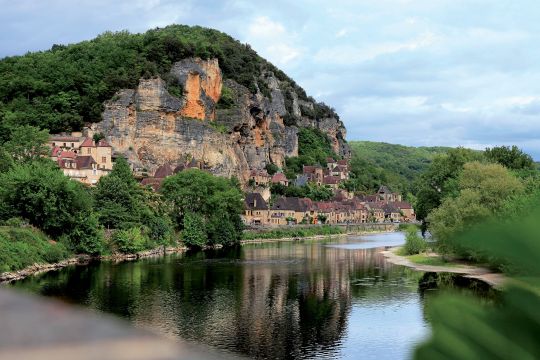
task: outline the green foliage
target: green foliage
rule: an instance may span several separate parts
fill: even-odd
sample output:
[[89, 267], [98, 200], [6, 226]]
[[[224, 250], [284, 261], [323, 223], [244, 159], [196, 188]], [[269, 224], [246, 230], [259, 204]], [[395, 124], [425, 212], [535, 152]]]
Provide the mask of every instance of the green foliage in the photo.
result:
[[365, 193], [372, 193], [376, 191], [381, 184], [385, 184], [395, 191], [405, 194], [411, 193], [415, 190], [413, 184], [428, 167], [436, 156], [446, 153], [450, 148], [440, 147], [411, 147], [378, 142], [362, 141], [349, 141], [352, 153], [352, 157], [350, 161], [351, 180], [344, 184], [347, 190]]
[[513, 170], [528, 169], [534, 169], [534, 163], [531, 156], [525, 153], [515, 145], [511, 147], [506, 146], [502, 146], [491, 148], [486, 148], [484, 155], [490, 161], [498, 163], [508, 168]]
[[14, 217], [20, 217], [28, 220], [32, 224], [54, 238], [69, 239], [73, 251], [85, 251], [82, 247], [86, 242], [96, 242], [95, 249], [101, 248], [102, 239], [99, 235], [99, 226], [91, 227], [87, 226], [88, 222], [92, 217], [92, 200], [88, 193], [80, 183], [70, 180], [49, 162], [37, 162], [27, 164], [16, 165], [11, 171], [0, 175], [0, 219], [5, 220]]
[[540, 231], [540, 213], [539, 198], [534, 195], [535, 206], [527, 208], [511, 221], [501, 221], [497, 218], [481, 225], [465, 233], [457, 239], [461, 246], [485, 259], [496, 259], [507, 268], [511, 269], [516, 278], [507, 282], [497, 307], [485, 307], [468, 298], [452, 296], [440, 297], [435, 303], [431, 304], [429, 317], [433, 326], [432, 338], [416, 350], [415, 359], [535, 359], [540, 357], [540, 343], [537, 338], [540, 331], [540, 319], [537, 314], [540, 303], [540, 268], [538, 260], [540, 256], [540, 243], [537, 238]]
[[297, 174], [301, 174], [303, 165], [319, 165], [326, 166], [326, 160], [329, 156], [335, 159], [339, 159], [339, 156], [333, 151], [332, 144], [328, 136], [320, 130], [315, 128], [301, 128], [298, 133], [298, 157], [291, 157], [286, 159], [286, 171], [288, 175]]
[[240, 240], [243, 227], [240, 216], [243, 210], [242, 194], [235, 179], [228, 179], [214, 176], [206, 172], [196, 169], [190, 169], [166, 178], [161, 186], [161, 193], [170, 205], [171, 215], [179, 230], [183, 230], [183, 238], [188, 237], [190, 244], [196, 245], [201, 238], [198, 229], [193, 241], [185, 231], [186, 227], [185, 216], [190, 213], [188, 222], [193, 221], [196, 226], [201, 218], [204, 226], [201, 228], [205, 231], [204, 242], [210, 244], [222, 244], [227, 245], [236, 243]]
[[71, 254], [62, 243], [51, 243], [47, 237], [41, 232], [30, 227], [23, 228], [16, 226], [2, 226], [0, 229], [0, 273], [10, 271], [17, 271], [34, 264], [54, 263], [68, 258]]
[[268, 174], [272, 176], [273, 175], [277, 173], [280, 170], [278, 166], [272, 163], [267, 163], [265, 167], [266, 170]]
[[112, 244], [119, 252], [129, 254], [133, 254], [144, 250], [146, 247], [147, 238], [145, 236], [141, 231], [140, 227], [134, 227], [128, 229], [115, 231], [112, 237]]
[[[182, 89], [168, 78], [172, 64], [188, 57], [199, 57], [203, 59], [217, 58], [225, 78], [229, 78], [246, 87], [254, 94], [259, 87], [264, 93], [267, 88], [262, 74], [271, 71], [280, 81], [284, 82], [303, 99], [308, 100], [304, 91], [281, 71], [258, 55], [252, 48], [219, 31], [195, 26], [172, 25], [151, 30], [143, 34], [131, 34], [126, 31], [105, 33], [92, 40], [65, 46], [54, 45], [51, 50], [4, 58], [0, 62], [0, 116], [2, 120], [0, 126], [0, 143], [3, 137], [3, 126], [28, 125], [49, 129], [53, 133], [81, 128], [84, 123], [100, 121], [103, 102], [109, 99], [120, 89], [135, 87], [140, 79], [160, 76], [167, 81], [169, 92], [175, 96], [182, 96]], [[221, 107], [229, 98], [225, 95]], [[323, 111], [329, 111], [322, 106]]]
[[235, 98], [236, 96], [233, 89], [230, 88], [223, 84], [221, 92], [221, 96], [217, 104], [217, 108], [220, 109], [229, 109], [235, 106]]
[[482, 164], [478, 162], [465, 163], [462, 173], [456, 183], [458, 187], [457, 196], [445, 198], [440, 206], [431, 213], [428, 217], [431, 232], [437, 241], [439, 250], [444, 253], [454, 252], [461, 256], [472, 256], [467, 250], [457, 246], [454, 240], [457, 235], [488, 218], [502, 208], [505, 202], [523, 191], [523, 184], [505, 168], [498, 164]]
[[293, 238], [299, 238], [323, 235], [336, 235], [344, 233], [340, 227], [327, 225], [321, 225], [323, 226], [301, 227], [294, 227], [282, 229], [278, 229], [261, 232], [253, 231], [248, 231], [244, 232], [243, 236], [243, 240], [268, 239]]
[[39, 130], [38, 128], [31, 126], [20, 126], [12, 129], [10, 135], [10, 139], [3, 144], [3, 150], [18, 162], [28, 162], [37, 160], [45, 156], [49, 155], [50, 150], [47, 144], [49, 137], [48, 130]]
[[196, 213], [189, 212], [184, 215], [183, 219], [183, 223], [182, 240], [185, 245], [192, 247], [202, 247], [207, 244], [207, 234], [205, 226], [205, 222], [202, 216]]
[[95, 133], [93, 136], [93, 141], [96, 143], [105, 138], [104, 134], [100, 132], [101, 133]]
[[414, 255], [423, 252], [427, 249], [427, 244], [425, 240], [418, 234], [418, 229], [415, 227], [408, 227], [406, 230], [406, 241], [404, 246], [404, 250], [407, 255]]
[[447, 197], [456, 196], [458, 192], [458, 185], [457, 180], [463, 168], [464, 164], [468, 162], [482, 160], [482, 154], [479, 152], [463, 148], [449, 149], [446, 154], [436, 156], [432, 163], [417, 181], [417, 193], [416, 191], [417, 200], [415, 208], [417, 219], [421, 220], [425, 220], [429, 213], [434, 209], [441, 205], [442, 201]]
[[110, 174], [101, 178], [94, 191], [95, 209], [98, 215], [99, 222], [104, 226], [111, 229], [130, 229], [136, 227], [145, 226], [149, 229], [148, 234], [149, 240], [145, 243], [149, 248], [159, 245], [167, 245], [171, 243], [172, 227], [167, 208], [160, 195], [139, 185], [134, 178], [128, 163], [124, 158], [118, 158]]

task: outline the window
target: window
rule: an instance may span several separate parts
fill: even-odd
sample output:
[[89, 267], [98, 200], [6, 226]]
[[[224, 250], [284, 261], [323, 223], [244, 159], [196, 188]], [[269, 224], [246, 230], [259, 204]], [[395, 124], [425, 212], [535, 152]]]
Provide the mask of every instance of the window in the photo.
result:
[[66, 147], [66, 143], [63, 143], [63, 146]]
[[91, 148], [88, 148], [87, 150], [87, 154], [91, 154]]
[[52, 142], [52, 145], [53, 147], [56, 146], [55, 142]]
[[74, 148], [75, 147], [73, 142], [72, 144], [71, 142], [71, 147]]
[[102, 157], [102, 163], [106, 163], [107, 162], [107, 158], [106, 157]]

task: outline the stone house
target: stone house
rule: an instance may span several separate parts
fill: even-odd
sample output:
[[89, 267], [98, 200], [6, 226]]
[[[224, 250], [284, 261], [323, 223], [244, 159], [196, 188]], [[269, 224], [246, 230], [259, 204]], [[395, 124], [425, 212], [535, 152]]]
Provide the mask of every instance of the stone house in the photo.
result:
[[300, 224], [305, 220], [308, 223], [316, 223], [317, 216], [317, 212], [311, 199], [294, 197], [279, 197], [270, 208], [269, 217], [269, 224], [274, 225]]
[[99, 140], [96, 144], [91, 138], [86, 138], [81, 144], [79, 148], [80, 149], [79, 154], [86, 156], [92, 156], [97, 164], [97, 167], [101, 169], [112, 170], [113, 165], [112, 162], [112, 147], [103, 139]]
[[270, 175], [268, 174], [266, 170], [260, 170], [254, 169], [250, 171], [250, 175], [249, 179], [252, 181], [255, 186], [260, 186], [267, 187], [272, 179]]
[[323, 180], [323, 184], [335, 190], [337, 190], [341, 181], [341, 178], [338, 176], [325, 176]]
[[324, 170], [322, 167], [318, 166], [308, 166], [304, 165], [302, 170], [303, 174], [303, 175], [307, 176], [309, 182], [311, 182], [315, 183], [320, 186], [323, 182], [324, 176]]
[[271, 180], [272, 184], [278, 184], [278, 183], [285, 186], [288, 186], [289, 182], [285, 175], [282, 173], [276, 173], [272, 178]]
[[266, 202], [263, 198], [260, 193], [249, 193], [245, 195], [244, 204], [244, 213], [242, 217], [243, 220], [246, 225], [257, 225], [268, 224], [269, 212], [268, 206]]

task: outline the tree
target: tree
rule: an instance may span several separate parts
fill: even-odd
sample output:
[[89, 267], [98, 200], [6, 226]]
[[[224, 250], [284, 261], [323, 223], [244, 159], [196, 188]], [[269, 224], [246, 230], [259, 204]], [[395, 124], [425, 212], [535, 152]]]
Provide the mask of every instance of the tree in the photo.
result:
[[276, 165], [272, 163], [267, 163], [265, 167], [266, 170], [269, 175], [273, 175], [277, 173], [279, 171], [279, 167]]
[[184, 215], [183, 220], [183, 226], [182, 239], [185, 245], [189, 246], [198, 247], [203, 247], [207, 242], [207, 238], [205, 226], [205, 222], [202, 216], [196, 213], [189, 212]]
[[4, 220], [14, 217], [20, 217], [28, 220], [30, 224], [36, 226], [55, 239], [63, 239], [74, 251], [97, 253], [102, 250], [103, 240], [98, 223], [93, 221], [92, 200], [83, 185], [66, 177], [49, 162], [36, 162], [17, 165], [11, 170], [6, 173], [0, 174], [0, 219]]
[[446, 197], [457, 195], [458, 191], [457, 179], [462, 171], [464, 164], [468, 162], [482, 159], [482, 154], [479, 152], [463, 148], [450, 149], [446, 154], [435, 157], [428, 169], [419, 179], [417, 185], [417, 201], [415, 205], [416, 216], [420, 220], [425, 220], [428, 215], [431, 211], [439, 206]]
[[540, 256], [540, 244], [537, 237], [540, 232], [540, 199], [537, 194], [530, 197], [530, 206], [525, 207], [511, 222], [501, 221], [497, 217], [465, 233], [457, 239], [461, 246], [472, 252], [483, 254], [484, 258], [497, 259], [512, 271], [506, 274], [510, 279], [505, 282], [504, 289], [497, 298], [496, 305], [490, 306], [465, 297], [447, 294], [439, 297], [430, 305], [428, 316], [433, 329], [431, 338], [416, 350], [414, 358], [419, 360], [466, 359], [536, 359], [540, 357], [540, 343], [537, 338], [540, 331], [540, 320], [537, 313], [540, 305], [539, 287], [540, 266], [538, 260]]
[[125, 159], [119, 158], [115, 163], [110, 174], [101, 178], [94, 191], [95, 207], [100, 223], [107, 228], [116, 229], [128, 229], [144, 225], [149, 228], [148, 234], [150, 241], [145, 243], [149, 246], [166, 245], [171, 243], [172, 227], [167, 208], [160, 195], [153, 192], [137, 183], [133, 176], [129, 165]]
[[457, 180], [458, 188], [458, 195], [445, 198], [440, 206], [431, 213], [428, 217], [431, 232], [438, 243], [439, 250], [444, 253], [457, 252], [464, 256], [472, 255], [457, 246], [454, 241], [456, 236], [485, 220], [501, 209], [505, 201], [522, 192], [524, 185], [505, 168], [498, 164], [484, 164], [477, 162], [471, 162], [464, 165], [463, 172]]
[[33, 161], [49, 155], [50, 150], [47, 144], [49, 137], [48, 130], [40, 130], [36, 127], [24, 125], [13, 129], [11, 133], [10, 140], [4, 143], [3, 147], [5, 151], [15, 159], [15, 160], [25, 162]]
[[172, 212], [171, 216], [179, 230], [185, 231], [185, 215], [190, 213], [188, 222], [193, 221], [196, 226], [200, 217], [204, 225], [205, 243], [237, 244], [241, 237], [243, 228], [240, 215], [243, 210], [242, 194], [235, 181], [220, 177], [216, 177], [206, 172], [196, 169], [190, 169], [168, 177], [162, 183], [161, 193], [169, 204]]
[[515, 145], [511, 147], [507, 146], [502, 146], [490, 148], [486, 148], [485, 153], [485, 157], [490, 161], [498, 163], [508, 168], [513, 170], [530, 169], [534, 169], [534, 162], [531, 156], [525, 153]]

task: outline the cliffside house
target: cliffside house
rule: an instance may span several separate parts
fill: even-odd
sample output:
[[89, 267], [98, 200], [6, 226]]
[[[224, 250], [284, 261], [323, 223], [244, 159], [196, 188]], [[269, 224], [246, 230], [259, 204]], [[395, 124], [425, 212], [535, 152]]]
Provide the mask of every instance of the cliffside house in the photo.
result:
[[89, 185], [95, 185], [101, 177], [106, 175], [111, 171], [113, 166], [112, 159], [112, 147], [103, 139], [96, 143], [91, 138], [83, 137], [81, 133], [72, 133], [70, 134], [51, 135], [49, 142], [51, 149], [51, 159], [56, 162], [65, 175], [73, 179]]
[[243, 220], [246, 225], [260, 225], [268, 223], [269, 210], [266, 202], [263, 198], [260, 193], [248, 193], [245, 197], [244, 202], [245, 212], [244, 210]]
[[341, 178], [338, 176], [333, 176], [329, 175], [331, 176], [325, 176], [323, 180], [323, 184], [326, 185], [335, 190], [337, 190], [341, 181]]
[[265, 187], [269, 185], [272, 179], [272, 178], [265, 169], [260, 170], [256, 169], [252, 169], [250, 172], [250, 176], [249, 178], [252, 183], [256, 186], [261, 186]]
[[308, 182], [312, 182], [317, 184], [318, 185], [319, 185], [323, 184], [324, 174], [324, 170], [322, 167], [318, 166], [308, 166], [304, 165], [303, 168], [303, 175], [307, 177], [308, 181]]
[[377, 192], [378, 200], [378, 201], [393, 202], [398, 201], [402, 201], [402, 199], [401, 194], [392, 192], [389, 190], [387, 186], [382, 185]]
[[285, 186], [288, 186], [289, 182], [285, 175], [282, 173], [275, 173], [271, 180], [272, 184], [278, 184], [278, 183]]

